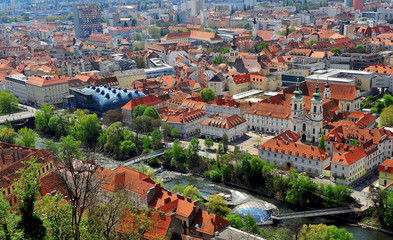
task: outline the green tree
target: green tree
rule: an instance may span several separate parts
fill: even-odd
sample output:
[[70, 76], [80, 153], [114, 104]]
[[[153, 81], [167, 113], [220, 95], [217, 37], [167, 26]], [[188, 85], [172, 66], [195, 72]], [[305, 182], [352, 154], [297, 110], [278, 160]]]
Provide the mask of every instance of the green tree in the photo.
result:
[[49, 140], [45, 140], [45, 146], [44, 148], [49, 151], [56, 155], [60, 154], [59, 153], [59, 144], [52, 141], [53, 140], [47, 139]]
[[221, 176], [223, 181], [225, 182], [229, 182], [231, 179], [232, 171], [228, 164], [222, 164], [221, 169]]
[[90, 114], [86, 115], [82, 115], [80, 119], [79, 124], [76, 124], [75, 128], [76, 132], [76, 138], [82, 142], [83, 144], [89, 148], [93, 147], [97, 142], [98, 137], [100, 136], [101, 130], [101, 126], [98, 121], [98, 118], [96, 114]]
[[121, 133], [123, 127], [121, 122], [117, 122], [115, 123], [114, 123], [106, 129], [107, 136], [107, 140], [104, 146], [104, 150], [107, 152], [113, 152], [116, 158], [119, 158], [121, 155], [120, 145], [122, 140]]
[[188, 198], [186, 197], [193, 199], [191, 200], [203, 199], [202, 195], [199, 190], [195, 187], [191, 185], [190, 185], [186, 187], [183, 192], [184, 197], [185, 197]]
[[142, 49], [138, 46], [134, 46], [133, 51], [140, 51]]
[[159, 227], [160, 222], [161, 218], [154, 216], [161, 216], [157, 209], [148, 209], [142, 210], [134, 207], [131, 207], [125, 211], [126, 218], [120, 222], [120, 227], [117, 233], [116, 238], [125, 239], [144, 239], [144, 235], [148, 232], [152, 232]]
[[37, 141], [38, 143], [37, 135], [33, 130], [26, 127], [24, 127], [18, 131], [17, 140], [16, 138], [17, 144], [32, 148], [35, 148], [36, 146]]
[[296, 175], [290, 182], [290, 190], [288, 190], [286, 197], [286, 201], [292, 204], [296, 204], [299, 206], [308, 206], [312, 205], [313, 201], [318, 201], [313, 193], [316, 191], [317, 187], [316, 183], [315, 183], [308, 177], [307, 177], [300, 175]]
[[148, 29], [148, 32], [150, 36], [154, 39], [159, 39], [161, 37], [161, 33], [159, 28], [155, 27], [152, 27]]
[[39, 175], [41, 167], [41, 164], [37, 163], [36, 158], [32, 157], [29, 161], [23, 162], [23, 169], [17, 172], [21, 176], [15, 184], [15, 189], [16, 195], [19, 200], [20, 204], [18, 208], [21, 214], [21, 218], [17, 225], [17, 228], [24, 232], [25, 239], [35, 239], [40, 240], [45, 238], [46, 234], [46, 230], [43, 224], [43, 222], [34, 210], [35, 201], [39, 195], [38, 190], [40, 186], [39, 181]]
[[0, 239], [9, 240], [20, 240], [24, 239], [24, 232], [17, 228], [17, 223], [20, 222], [20, 216], [16, 215], [16, 213], [15, 212], [11, 212], [10, 206], [8, 201], [7, 201], [2, 197], [0, 197]]
[[[88, 226], [89, 238], [93, 239], [92, 235], [93, 236], [97, 236], [98, 239], [115, 239], [118, 237], [117, 235], [121, 228], [121, 222], [126, 219], [128, 214], [127, 209], [131, 208], [130, 200], [128, 193], [122, 189], [120, 189], [113, 193], [109, 192], [103, 192], [94, 199], [90, 209], [89, 207], [87, 224]], [[107, 199], [103, 202], [102, 199]]]
[[141, 105], [136, 106], [133, 111], [132, 114], [134, 119], [138, 117], [143, 115], [145, 110], [147, 109], [147, 106], [143, 104], [139, 104]]
[[324, 234], [326, 233], [327, 227], [325, 224], [313, 225], [309, 224], [311, 225], [303, 225], [303, 226], [297, 236], [298, 238], [296, 239], [301, 240], [324, 240]]
[[199, 158], [198, 154], [200, 150], [201, 149], [199, 144], [199, 140], [195, 138], [193, 138], [190, 143], [189, 146], [188, 150], [190, 155], [194, 157], [192, 158]]
[[155, 108], [150, 106], [151, 107], [147, 107], [143, 113], [144, 116], [148, 116], [154, 119], [161, 119], [160, 116]]
[[219, 50], [219, 52], [224, 53], [229, 53], [230, 52], [230, 48], [228, 47], [221, 47]]
[[141, 41], [142, 39], [142, 35], [140, 33], [136, 33], [134, 37], [134, 40], [137, 41]]
[[323, 150], [326, 151], [325, 145], [324, 136], [322, 133], [321, 135], [318, 147]]
[[143, 151], [144, 153], [149, 152], [150, 152], [150, 139], [146, 136], [144, 136], [143, 139]]
[[267, 48], [265, 49], [269, 50], [269, 45], [267, 43], [263, 42], [262, 42], [258, 45], [257, 49], [259, 53], [260, 52], [264, 49]]
[[172, 128], [171, 132], [171, 136], [174, 138], [178, 138], [180, 135], [179, 131], [175, 128]]
[[18, 98], [15, 97], [15, 95], [7, 90], [4, 90], [0, 91], [0, 114], [8, 114], [19, 110], [19, 106], [18, 108], [19, 101]]
[[381, 126], [392, 127], [393, 125], [393, 105], [390, 106], [385, 108], [384, 108], [380, 116], [380, 124]]
[[388, 226], [393, 226], [393, 193], [389, 191], [386, 195], [386, 202], [385, 206], [386, 206], [384, 210], [383, 219], [384, 223]]
[[364, 47], [362, 46], [364, 45], [357, 45], [356, 48], [356, 52], [359, 53], [366, 53], [366, 51]]
[[226, 152], [227, 154], [228, 148], [228, 144], [229, 144], [228, 140], [228, 136], [225, 132], [222, 137], [223, 150], [225, 154]]
[[129, 140], [128, 140], [121, 142], [120, 147], [121, 154], [122, 153], [126, 156], [130, 155], [132, 153], [137, 151], [137, 147], [136, 144]]
[[211, 149], [211, 148], [214, 144], [213, 140], [211, 138], [207, 138], [204, 140], [204, 144], [208, 151], [209, 150]]
[[385, 94], [382, 98], [384, 106], [384, 107], [388, 107], [393, 104], [393, 96], [389, 94]]
[[53, 240], [63, 240], [72, 238], [71, 207], [68, 203], [63, 197], [62, 193], [56, 193], [55, 196], [46, 195], [42, 197], [42, 201], [38, 203], [37, 209], [43, 221], [44, 226], [47, 230], [48, 239]]
[[207, 201], [206, 206], [208, 206], [210, 211], [222, 217], [224, 217], [232, 213], [232, 210], [229, 208], [228, 207], [224, 199], [219, 195], [210, 195], [207, 197]]
[[246, 231], [251, 232], [257, 234], [259, 234], [259, 230], [257, 225], [256, 222], [255, 218], [251, 215], [247, 215], [245, 220], [244, 223], [243, 229]]
[[243, 229], [244, 225], [244, 222], [240, 214], [236, 213], [237, 214], [230, 214], [225, 217], [225, 221], [226, 220], [231, 223], [231, 227], [232, 226], [235, 228], [239, 229]]
[[200, 93], [200, 97], [201, 97], [203, 101], [207, 103], [215, 100], [215, 93], [212, 89], [208, 88], [203, 89]]
[[186, 188], [189, 186], [187, 185], [182, 186], [181, 184], [176, 184], [171, 188], [171, 192], [176, 193], [183, 195], [184, 193], [185, 188]]
[[162, 146], [161, 139], [162, 141], [162, 136], [159, 130], [157, 129], [155, 129], [150, 133], [151, 137], [151, 142], [153, 150], [157, 150], [161, 148]]
[[162, 132], [164, 140], [164, 141], [168, 141], [168, 140], [171, 135], [171, 128], [169, 124], [165, 122], [164, 124], [163, 122], [162, 128]]
[[342, 55], [343, 54], [343, 50], [339, 48], [334, 48], [330, 51], [333, 53], [337, 53], [335, 54]]
[[59, 155], [61, 159], [64, 159], [68, 161], [72, 161], [73, 158], [79, 158], [81, 154], [79, 149], [81, 144], [81, 141], [76, 140], [72, 135], [69, 135], [65, 137], [64, 136], [60, 139], [61, 141], [59, 145]]
[[324, 240], [353, 240], [354, 238], [353, 234], [348, 232], [347, 231], [345, 228], [338, 228], [335, 226], [328, 226], [324, 235]]
[[35, 124], [37, 129], [44, 132], [48, 132], [50, 130], [48, 125], [51, 117], [52, 117], [54, 110], [55, 109], [53, 105], [50, 105], [46, 103], [44, 103], [39, 110], [35, 112]]
[[212, 63], [215, 65], [219, 65], [225, 62], [222, 55], [217, 55], [219, 56], [215, 56], [213, 59]]
[[59, 114], [60, 115], [52, 115], [49, 120], [48, 124], [49, 132], [50, 132], [55, 135], [55, 137], [59, 138], [62, 136], [66, 135], [68, 131], [68, 128], [65, 117], [63, 115]]
[[214, 181], [214, 182], [218, 182], [222, 179], [221, 172], [220, 173], [219, 169], [214, 169], [210, 171], [209, 174], [210, 179]]
[[13, 128], [9, 128], [4, 126], [0, 128], [0, 141], [2, 142], [11, 143], [11, 144], [15, 143], [15, 137], [17, 134]]
[[175, 140], [172, 146], [172, 152], [173, 160], [171, 163], [171, 165], [180, 171], [185, 171], [185, 160], [186, 160], [183, 148], [180, 146], [178, 141], [176, 140]]
[[250, 30], [250, 24], [248, 23], [247, 22], [244, 26], [244, 28], [248, 30], [249, 28]]
[[162, 34], [164, 36], [168, 34], [169, 32], [169, 30], [167, 29], [163, 29]]

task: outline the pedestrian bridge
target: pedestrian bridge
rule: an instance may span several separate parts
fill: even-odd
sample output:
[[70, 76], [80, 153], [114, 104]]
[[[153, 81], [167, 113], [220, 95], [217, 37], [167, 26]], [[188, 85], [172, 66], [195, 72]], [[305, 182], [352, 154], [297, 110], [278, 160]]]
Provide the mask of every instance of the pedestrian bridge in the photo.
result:
[[353, 207], [346, 207], [342, 208], [335, 208], [316, 210], [306, 211], [290, 213], [276, 215], [272, 215], [270, 219], [277, 221], [289, 219], [301, 218], [310, 217], [315, 217], [331, 215], [336, 215], [350, 213], [356, 213], [361, 212], [363, 211], [359, 208]]
[[138, 163], [147, 159], [160, 156], [164, 154], [164, 151], [166, 150], [165, 148], [149, 153], [143, 154], [127, 160], [121, 165], [126, 166], [131, 165], [137, 163]]
[[20, 104], [19, 105], [21, 111], [16, 112], [14, 113], [2, 115], [0, 117], [0, 124], [4, 124], [7, 120], [10, 122], [18, 122], [30, 119], [30, 118], [34, 118], [35, 116], [36, 109], [32, 107]]

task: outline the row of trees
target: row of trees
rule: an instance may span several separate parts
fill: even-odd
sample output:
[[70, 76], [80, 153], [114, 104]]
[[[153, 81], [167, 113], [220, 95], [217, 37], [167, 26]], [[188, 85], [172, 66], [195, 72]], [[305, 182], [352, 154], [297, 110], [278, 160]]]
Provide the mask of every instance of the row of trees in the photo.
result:
[[75, 139], [79, 140], [83, 143], [85, 147], [92, 148], [96, 146], [98, 137], [100, 136], [102, 130], [101, 126], [98, 121], [98, 118], [96, 114], [88, 114], [84, 111], [79, 109], [72, 114], [66, 112], [54, 113], [55, 109], [54, 106], [46, 104], [41, 105], [41, 110], [36, 111], [35, 120], [36, 129], [37, 129], [43, 133], [52, 135], [57, 138], [61, 138], [63, 136], [72, 135]]
[[0, 141], [3, 142], [14, 144], [16, 144], [28, 147], [35, 148], [38, 140], [37, 135], [33, 130], [26, 127], [22, 128], [17, 131], [13, 128], [11, 124], [7, 121], [4, 125], [0, 127]]
[[364, 219], [367, 221], [372, 221], [369, 223], [373, 224], [375, 224], [378, 226], [385, 226], [392, 227], [393, 225], [393, 194], [391, 191], [387, 191], [379, 189], [377, 191], [373, 193], [372, 198], [373, 202], [373, 206], [369, 208], [368, 213], [368, 217]]
[[[163, 127], [163, 135], [159, 130], [161, 123], [160, 117], [155, 108], [142, 105], [137, 106], [133, 112], [133, 123], [131, 128], [126, 127], [120, 122], [122, 115], [112, 111], [112, 112], [104, 114], [105, 123], [111, 125], [107, 128], [103, 129], [96, 114], [88, 114], [84, 111], [79, 109], [72, 114], [67, 112], [55, 112], [55, 108], [51, 105], [43, 104], [40, 110], [36, 112], [36, 128], [43, 133], [48, 134], [57, 138], [65, 137], [70, 135], [75, 139], [80, 141], [85, 148], [96, 151], [102, 151], [107, 154], [111, 155], [120, 160], [154, 150], [162, 148], [162, 139], [167, 140], [170, 136], [175, 137], [179, 137], [179, 132], [175, 129], [171, 129], [166, 123]], [[48, 141], [47, 145], [53, 152], [55, 149], [53, 142]], [[8, 136], [8, 130], [3, 133]]]
[[192, 172], [202, 174], [216, 182], [235, 183], [248, 187], [266, 189], [267, 193], [276, 198], [284, 200], [288, 203], [302, 207], [320, 207], [322, 202], [325, 208], [347, 206], [355, 202], [351, 196], [352, 190], [343, 185], [334, 186], [330, 185], [316, 184], [308, 177], [304, 175], [296, 173], [296, 170], [291, 170], [289, 175], [280, 174], [274, 163], [267, 163], [262, 159], [256, 156], [240, 152], [235, 145], [233, 153], [227, 153], [227, 144], [219, 143], [216, 153], [216, 159], [207, 159], [198, 155], [200, 148], [198, 139], [192, 139], [187, 149], [182, 148], [176, 140], [171, 149], [166, 150], [159, 160], [163, 167], [184, 172]]
[[15, 96], [15, 95], [7, 90], [1, 90], [0, 93], [0, 114], [9, 114], [15, 112], [19, 110], [18, 103], [19, 105], [19, 101]]

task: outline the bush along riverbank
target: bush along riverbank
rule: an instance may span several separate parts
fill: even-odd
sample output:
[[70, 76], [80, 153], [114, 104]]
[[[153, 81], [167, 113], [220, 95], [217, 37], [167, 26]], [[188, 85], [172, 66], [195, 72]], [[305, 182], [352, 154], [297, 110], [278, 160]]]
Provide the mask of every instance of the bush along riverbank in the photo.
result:
[[265, 195], [284, 201], [295, 207], [301, 209], [314, 208], [312, 209], [325, 208], [346, 207], [356, 202], [351, 196], [352, 190], [346, 186], [342, 185], [330, 185], [316, 184], [308, 177], [303, 174], [298, 174], [295, 170], [291, 170], [285, 174], [281, 171], [272, 163], [267, 163], [261, 158], [245, 153], [241, 153], [235, 145], [233, 152], [225, 152], [225, 149], [220, 142], [215, 159], [209, 159], [199, 156], [200, 147], [198, 139], [192, 139], [189, 147], [185, 149], [181, 147], [179, 143], [175, 141], [171, 149], [167, 149], [162, 156], [148, 160], [148, 164], [154, 167], [163, 167], [167, 169], [183, 172], [188, 172], [208, 178], [215, 182], [220, 182], [245, 188], [258, 190], [258, 193], [265, 193]]
[[[187, 148], [182, 148], [176, 140], [174, 143], [172, 149], [167, 149], [162, 156], [148, 160], [148, 164], [153, 167], [159, 167], [184, 173], [190, 173], [207, 178], [215, 182], [224, 184], [247, 190], [251, 192], [276, 199], [287, 203], [294, 208], [298, 210], [332, 208], [349, 206], [356, 202], [351, 196], [353, 190], [344, 185], [329, 185], [317, 184], [304, 174], [299, 174], [294, 170], [284, 173], [279, 166], [275, 166], [274, 163], [268, 163], [259, 157], [251, 155], [247, 153], [241, 153], [235, 145], [233, 152], [225, 152], [221, 142], [216, 153], [216, 159], [209, 159], [198, 155], [200, 150], [199, 141], [193, 139]], [[392, 234], [393, 214], [393, 193], [388, 193], [382, 190], [377, 190], [370, 196], [375, 203], [366, 212], [366, 216], [358, 225], [390, 234]], [[372, 218], [372, 223], [363, 220]], [[391, 218], [392, 223], [388, 222]], [[379, 222], [377, 226], [375, 222]]]

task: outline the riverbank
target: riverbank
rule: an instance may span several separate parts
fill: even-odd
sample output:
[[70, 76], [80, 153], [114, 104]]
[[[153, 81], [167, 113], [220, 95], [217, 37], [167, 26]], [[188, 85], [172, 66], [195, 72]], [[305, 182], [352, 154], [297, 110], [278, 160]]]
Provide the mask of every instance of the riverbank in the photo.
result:
[[[235, 184], [231, 184], [217, 183], [213, 182], [207, 178], [199, 175], [185, 174], [172, 171], [166, 170], [163, 172], [158, 174], [157, 177], [159, 177], [166, 172], [165, 176], [170, 175], [174, 176], [170, 178], [166, 177], [166, 181], [162, 181], [170, 188], [176, 184], [189, 185], [193, 185], [197, 187], [206, 188], [216, 187], [220, 192], [228, 192], [233, 189], [252, 196], [275, 205], [279, 209], [280, 213], [287, 213], [296, 212], [296, 209], [294, 209], [286, 203], [271, 197], [271, 196], [258, 190], [240, 186]], [[284, 226], [288, 227], [293, 224], [319, 224], [321, 223], [329, 225], [334, 225], [345, 228], [350, 232], [354, 234], [354, 240], [372, 240], [393, 239], [393, 233], [386, 230], [364, 225], [366, 224], [361, 225], [358, 221], [341, 217], [333, 216], [331, 217], [321, 217], [303, 218], [287, 220], [280, 222], [280, 226]], [[272, 227], [270, 226], [261, 226], [264, 227]]]

